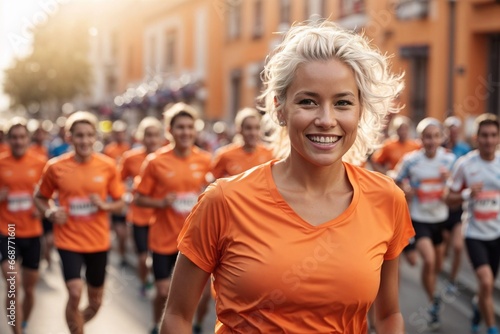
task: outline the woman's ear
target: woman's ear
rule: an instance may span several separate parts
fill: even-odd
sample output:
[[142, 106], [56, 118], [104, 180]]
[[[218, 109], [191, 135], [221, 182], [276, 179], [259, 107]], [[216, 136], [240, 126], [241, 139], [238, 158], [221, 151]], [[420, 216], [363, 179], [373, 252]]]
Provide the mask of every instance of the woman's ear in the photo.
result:
[[276, 96], [274, 96], [274, 107], [277, 112], [276, 113], [277, 118], [279, 122], [283, 121], [284, 117], [283, 115], [283, 111], [281, 108], [281, 110], [279, 109], [280, 105], [281, 105]]

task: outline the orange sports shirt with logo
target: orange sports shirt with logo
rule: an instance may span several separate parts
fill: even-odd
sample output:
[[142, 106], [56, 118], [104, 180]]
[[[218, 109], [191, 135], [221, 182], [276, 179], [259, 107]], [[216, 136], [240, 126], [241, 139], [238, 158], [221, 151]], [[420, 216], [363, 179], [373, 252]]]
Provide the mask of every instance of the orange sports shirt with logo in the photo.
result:
[[130, 145], [127, 143], [119, 143], [113, 142], [107, 145], [106, 145], [103, 151], [104, 154], [112, 158], [116, 161], [118, 161], [126, 151], [130, 150]]
[[120, 199], [124, 193], [124, 187], [115, 165], [115, 161], [99, 153], [93, 153], [89, 161], [79, 164], [74, 158], [74, 153], [71, 152], [50, 160], [46, 167], [41, 179], [39, 192], [46, 198], [51, 198], [56, 192], [60, 207], [64, 208], [68, 214], [68, 220], [64, 225], [54, 224], [54, 239], [56, 248], [75, 252], [88, 253], [105, 251], [110, 248], [110, 238], [108, 213], [99, 209], [91, 203], [89, 196], [93, 194], [98, 194], [104, 202], [109, 194], [114, 199]]
[[[137, 149], [132, 149], [124, 153], [119, 163], [118, 167], [122, 180], [133, 179], [140, 174], [141, 167], [148, 154], [144, 148], [135, 148]], [[149, 225], [154, 214], [154, 209], [152, 208], [141, 207], [134, 204], [130, 204], [127, 214], [127, 221], [132, 223], [137, 226], [145, 226]]]
[[184, 221], [197, 201], [199, 195], [207, 184], [206, 177], [210, 170], [211, 157], [209, 153], [194, 146], [189, 157], [177, 157], [172, 148], [162, 149], [148, 156], [145, 167], [141, 172], [140, 180], [136, 187], [137, 193], [157, 199], [163, 198], [170, 193], [175, 193], [177, 197], [172, 206], [162, 209], [157, 209], [154, 222], [150, 227], [149, 238], [149, 246], [152, 251], [159, 254], [172, 254], [177, 252], [177, 237], [183, 225]]
[[20, 159], [16, 159], [9, 151], [0, 154], [0, 189], [7, 188], [8, 192], [6, 201], [0, 202], [0, 234], [5, 236], [8, 235], [8, 225], [12, 224], [15, 225], [15, 236], [21, 238], [28, 238], [40, 236], [43, 232], [39, 214], [36, 209], [33, 202], [33, 197], [34, 191], [40, 179], [46, 161], [47, 160], [35, 153], [27, 152]]
[[384, 165], [388, 164], [388, 169], [393, 170], [399, 161], [403, 156], [405, 154], [420, 148], [421, 144], [417, 141], [413, 140], [406, 140], [403, 144], [399, 141], [394, 139], [390, 139], [385, 142], [382, 147], [373, 154], [371, 158], [376, 163]]
[[230, 144], [219, 149], [215, 154], [212, 165], [212, 173], [216, 179], [217, 178], [236, 175], [253, 167], [269, 161], [273, 158], [273, 154], [271, 150], [262, 145], [257, 146], [254, 152], [248, 152], [244, 150], [242, 145], [238, 144]]
[[383, 261], [396, 259], [414, 233], [404, 194], [389, 177], [344, 163], [353, 191], [351, 205], [338, 217], [315, 227], [298, 216], [281, 196], [273, 180], [271, 168], [274, 161], [228, 179], [219, 179], [204, 192], [186, 222], [179, 236], [179, 250], [201, 269], [213, 274], [216, 297], [216, 311], [218, 319], [215, 333], [345, 333], [358, 334], [367, 332], [366, 315], [378, 292]]

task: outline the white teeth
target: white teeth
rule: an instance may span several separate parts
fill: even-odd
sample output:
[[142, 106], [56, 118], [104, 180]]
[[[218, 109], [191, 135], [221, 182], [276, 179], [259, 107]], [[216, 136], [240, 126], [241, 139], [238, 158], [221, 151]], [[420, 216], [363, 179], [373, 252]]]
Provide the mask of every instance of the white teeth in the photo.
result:
[[319, 136], [308, 136], [310, 140], [314, 142], [319, 143], [329, 144], [337, 141], [339, 137], [335, 136], [331, 137]]

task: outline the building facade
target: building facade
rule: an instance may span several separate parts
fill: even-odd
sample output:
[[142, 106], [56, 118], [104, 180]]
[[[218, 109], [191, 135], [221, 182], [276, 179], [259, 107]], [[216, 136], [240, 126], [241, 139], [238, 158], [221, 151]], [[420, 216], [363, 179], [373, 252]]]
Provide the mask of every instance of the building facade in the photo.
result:
[[164, 104], [181, 99], [187, 100], [200, 108], [206, 119], [231, 121], [238, 109], [248, 106], [253, 106], [262, 86], [260, 76], [267, 55], [281, 39], [279, 32], [285, 32], [293, 22], [326, 18], [336, 21], [339, 25], [365, 33], [381, 51], [392, 55], [393, 71], [405, 72], [406, 89], [398, 102], [405, 106], [402, 112], [416, 121], [428, 116], [443, 119], [453, 113], [466, 121], [483, 112], [500, 113], [500, 1], [493, 0], [173, 0], [168, 2], [156, 0], [126, 0], [110, 34], [114, 52], [115, 105], [124, 108], [161, 109]]

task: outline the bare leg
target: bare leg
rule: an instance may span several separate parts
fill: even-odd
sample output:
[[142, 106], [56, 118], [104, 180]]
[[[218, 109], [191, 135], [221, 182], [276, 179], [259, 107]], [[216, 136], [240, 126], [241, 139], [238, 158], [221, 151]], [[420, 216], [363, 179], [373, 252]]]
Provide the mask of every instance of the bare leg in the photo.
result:
[[83, 334], [83, 323], [84, 325], [83, 316], [79, 310], [79, 306], [83, 285], [83, 281], [78, 278], [76, 279], [72, 279], [66, 282], [66, 286], [69, 294], [69, 297], [66, 308], [66, 320], [71, 334]]
[[104, 291], [104, 286], [99, 287], [95, 287], [88, 285], [87, 286], [89, 304], [82, 312], [82, 316], [84, 323], [85, 323], [92, 319], [97, 313], [102, 304], [103, 295]]
[[476, 275], [478, 280], [479, 286], [479, 306], [487, 326], [490, 327], [495, 325], [495, 319], [493, 301], [493, 293], [494, 281], [493, 274], [489, 265], [482, 265], [476, 269]]
[[35, 298], [35, 287], [39, 277], [39, 273], [38, 270], [34, 269], [23, 268], [22, 272], [23, 278], [24, 299], [22, 304], [23, 310], [23, 316], [22, 321], [28, 321], [34, 304]]
[[156, 295], [153, 304], [154, 313], [153, 316], [154, 324], [158, 324], [160, 321], [163, 314], [164, 309], [166, 301], [168, 296], [168, 292], [170, 287], [170, 279], [163, 279], [155, 281], [156, 289]]

